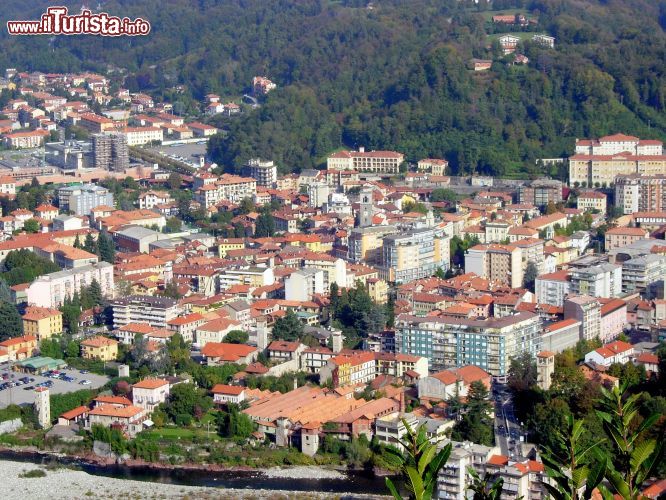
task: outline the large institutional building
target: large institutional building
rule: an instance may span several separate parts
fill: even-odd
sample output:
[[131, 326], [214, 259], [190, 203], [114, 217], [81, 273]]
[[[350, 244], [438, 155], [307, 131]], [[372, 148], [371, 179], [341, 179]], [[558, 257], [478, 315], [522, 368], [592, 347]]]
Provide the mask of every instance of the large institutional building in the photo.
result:
[[363, 148], [359, 148], [359, 152], [351, 151], [340, 151], [328, 157], [327, 162], [327, 170], [353, 170], [381, 174], [397, 174], [399, 171], [399, 166], [404, 160], [404, 154], [392, 151], [372, 151], [366, 152]]
[[612, 185], [618, 175], [636, 174], [651, 175], [666, 174], [666, 157], [663, 153], [663, 142], [656, 140], [642, 140], [636, 137], [620, 134], [616, 134], [596, 139], [585, 139], [576, 141], [575, 154], [569, 158], [570, 185], [594, 186]]

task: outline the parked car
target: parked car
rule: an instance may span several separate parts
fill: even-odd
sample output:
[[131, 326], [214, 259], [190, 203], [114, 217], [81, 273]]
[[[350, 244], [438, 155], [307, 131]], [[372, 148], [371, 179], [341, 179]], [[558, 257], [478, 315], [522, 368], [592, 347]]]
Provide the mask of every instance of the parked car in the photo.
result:
[[89, 380], [86, 379], [81, 381], [78, 383], [81, 385], [91, 385], [92, 382]]

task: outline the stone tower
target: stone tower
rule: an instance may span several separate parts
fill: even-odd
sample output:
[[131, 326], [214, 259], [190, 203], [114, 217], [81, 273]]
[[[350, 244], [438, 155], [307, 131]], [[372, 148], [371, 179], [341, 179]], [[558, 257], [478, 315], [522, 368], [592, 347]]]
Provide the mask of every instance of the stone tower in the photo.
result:
[[332, 349], [334, 353], [339, 353], [343, 348], [343, 336], [342, 331], [338, 330], [332, 330], [331, 335]]
[[41, 427], [46, 429], [51, 427], [50, 400], [49, 390], [43, 386], [35, 390], [35, 408], [37, 415], [38, 421]]
[[360, 193], [359, 204], [360, 202], [359, 217], [359, 227], [368, 227], [372, 226], [372, 219], [374, 215], [373, 196], [373, 187], [363, 187]]
[[548, 390], [552, 382], [552, 377], [555, 367], [555, 353], [548, 351], [542, 351], [537, 354], [537, 385], [543, 390]]
[[256, 339], [257, 347], [260, 352], [264, 352], [268, 345], [268, 332], [267, 319], [265, 316], [257, 317], [256, 324]]

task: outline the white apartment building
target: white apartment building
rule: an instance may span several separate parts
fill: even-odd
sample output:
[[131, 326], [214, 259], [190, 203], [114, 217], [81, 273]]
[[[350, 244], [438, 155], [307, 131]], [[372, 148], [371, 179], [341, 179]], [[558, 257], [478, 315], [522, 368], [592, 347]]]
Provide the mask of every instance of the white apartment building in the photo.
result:
[[623, 272], [623, 268], [618, 265], [607, 263], [589, 267], [572, 269], [570, 277], [571, 279], [571, 293], [577, 295], [588, 295], [593, 297], [608, 298], [618, 297], [622, 294]]
[[565, 271], [557, 271], [552, 273], [544, 274], [538, 276], [535, 281], [535, 292], [538, 304], [547, 304], [560, 307], [563, 306], [565, 296], [570, 293], [570, 279], [569, 272]]
[[248, 160], [248, 163], [243, 168], [243, 175], [247, 177], [254, 178], [257, 186], [268, 187], [272, 187], [277, 180], [277, 167], [273, 161], [265, 161], [257, 158]]
[[257, 182], [254, 178], [245, 177], [229, 174], [224, 174], [216, 180], [212, 182], [207, 182], [196, 190], [194, 196], [195, 201], [199, 202], [207, 208], [215, 205], [222, 200], [227, 200], [237, 204], [245, 198], [255, 199]]
[[289, 275], [285, 280], [285, 300], [308, 301], [312, 300], [313, 294], [321, 294], [327, 291], [324, 286], [324, 273], [322, 270], [310, 268], [304, 268]]
[[123, 298], [120, 298], [110, 302], [113, 312], [113, 324], [114, 330], [130, 323], [146, 323], [153, 327], [166, 329], [169, 321], [177, 316], [181, 312], [176, 300], [165, 297], [154, 297], [143, 295], [136, 295]]
[[114, 284], [113, 265], [106, 262], [98, 262], [41, 276], [34, 280], [26, 290], [28, 304], [50, 308], [59, 308], [67, 298], [71, 298], [75, 293], [79, 293], [82, 287], [89, 287], [94, 279], [99, 283], [104, 297], [113, 298], [114, 290]]

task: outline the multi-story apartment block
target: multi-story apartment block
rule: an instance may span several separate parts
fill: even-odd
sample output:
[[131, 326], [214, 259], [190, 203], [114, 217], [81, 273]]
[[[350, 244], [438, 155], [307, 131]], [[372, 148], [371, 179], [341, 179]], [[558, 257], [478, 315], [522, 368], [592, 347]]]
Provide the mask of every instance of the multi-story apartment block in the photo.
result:
[[500, 452], [499, 448], [495, 447], [489, 447], [469, 442], [460, 443], [458, 442], [452, 442], [452, 448], [450, 456], [444, 467], [440, 471], [437, 480], [436, 492], [433, 498], [441, 499], [464, 500], [468, 499], [468, 492], [467, 488], [471, 480], [469, 469], [472, 469], [478, 472], [483, 476], [485, 465], [492, 457]]
[[[666, 272], [666, 257], [662, 254], [649, 254], [630, 259], [622, 262], [622, 293], [634, 293], [638, 292], [649, 297], [654, 297], [663, 289]], [[658, 290], [652, 289], [656, 287]]]
[[440, 370], [468, 365], [477, 365], [495, 377], [504, 377], [508, 372], [511, 358], [525, 352], [536, 354], [539, 350], [539, 336], [541, 329], [541, 321], [538, 315], [528, 312], [519, 312], [500, 318], [477, 319], [446, 317], [418, 317], [404, 314], [397, 317], [396, 324], [396, 351], [426, 357], [432, 370]]
[[70, 211], [77, 215], [86, 215], [90, 214], [92, 209], [101, 205], [114, 207], [114, 201], [113, 194], [103, 187], [91, 184], [78, 185], [62, 187], [57, 191], [60, 209], [64, 211]]
[[142, 295], [136, 295], [123, 298], [119, 298], [109, 303], [113, 311], [113, 324], [114, 328], [119, 328], [130, 323], [146, 323], [153, 327], [162, 328], [167, 328], [169, 321], [177, 317], [180, 311], [176, 300], [164, 297], [154, 297]]
[[253, 178], [243, 177], [231, 174], [224, 174], [217, 179], [210, 182], [206, 182], [195, 191], [194, 199], [203, 205], [207, 208], [216, 204], [221, 201], [226, 200], [237, 204], [245, 198], [253, 199], [256, 194], [257, 181]]
[[382, 262], [380, 266], [380, 278], [386, 281], [401, 283], [431, 276], [440, 268], [446, 271], [449, 267], [450, 259], [450, 239], [442, 228], [423, 228], [383, 237], [382, 252]]
[[521, 249], [513, 245], [489, 244], [491, 245], [477, 245], [469, 249], [465, 255], [465, 271], [472, 272], [483, 278], [491, 280], [498, 280], [513, 288], [518, 288], [523, 286], [523, 271], [522, 254]]
[[602, 337], [601, 326], [601, 304], [597, 298], [586, 295], [580, 295], [578, 296], [572, 296], [567, 298], [564, 303], [564, 315], [565, 319], [574, 319], [581, 323], [580, 330], [580, 340], [590, 340]]
[[247, 177], [254, 178], [257, 186], [268, 187], [272, 187], [277, 180], [277, 167], [273, 161], [266, 161], [259, 159], [250, 159], [247, 164], [243, 167], [243, 175]]
[[44, 144], [45, 138], [50, 134], [47, 130], [38, 130], [5, 134], [3, 136], [5, 144], [8, 148], [17, 149], [38, 147]]
[[94, 279], [98, 282], [105, 297], [112, 298], [114, 294], [114, 284], [113, 265], [105, 262], [99, 262], [40, 276], [32, 282], [26, 290], [28, 304], [48, 308], [59, 308], [67, 298], [71, 298], [75, 293], [79, 293], [83, 287], [89, 287]]
[[632, 174], [628, 175], [618, 175], [615, 180], [615, 205], [623, 210], [623, 214], [631, 214], [637, 212], [657, 212], [666, 211], [666, 175], [654, 175], [650, 176], [637, 174]]
[[348, 239], [348, 254], [347, 259], [352, 262], [365, 262], [369, 264], [380, 264], [382, 261], [382, 252], [383, 240], [385, 236], [396, 233], [399, 230], [394, 226], [372, 226], [355, 228], [350, 233]]
[[129, 150], [126, 136], [119, 133], [107, 133], [103, 134], [94, 134], [92, 137], [92, 145], [93, 167], [105, 170], [122, 171], [129, 167]]
[[618, 175], [638, 174], [651, 175], [661, 175], [666, 174], [666, 157], [663, 153], [663, 142], [653, 140], [642, 140], [636, 137], [619, 134], [603, 137], [597, 140], [577, 140], [575, 154], [569, 158], [569, 167], [570, 181], [571, 185], [595, 186], [612, 185]]
[[556, 271], [556, 272], [539, 275], [535, 281], [535, 292], [538, 304], [547, 304], [559, 307], [562, 307], [566, 296], [570, 293], [570, 275], [568, 271]]
[[519, 191], [519, 203], [526, 204], [537, 206], [544, 206], [550, 203], [558, 203], [562, 201], [562, 184], [559, 180], [542, 179], [535, 180], [528, 184], [520, 186]]
[[635, 227], [615, 227], [606, 231], [605, 236], [605, 250], [608, 251], [626, 246], [634, 243], [639, 240], [644, 239], [649, 237], [649, 231], [643, 228]]
[[324, 287], [324, 271], [312, 268], [304, 268], [290, 274], [285, 280], [285, 300], [308, 301], [312, 300], [314, 294], [322, 294], [328, 290]]
[[608, 263], [588, 267], [576, 268], [571, 271], [571, 293], [577, 295], [588, 295], [593, 297], [610, 298], [617, 297], [622, 294], [623, 271], [621, 266]]
[[359, 152], [351, 151], [340, 151], [328, 157], [327, 162], [327, 170], [351, 170], [381, 174], [398, 174], [400, 165], [404, 162], [404, 154], [392, 151], [374, 151], [366, 152], [363, 148], [359, 148]]
[[580, 193], [577, 199], [577, 208], [584, 211], [596, 211], [605, 215], [607, 208], [607, 196], [603, 193], [595, 191], [585, 191]]

